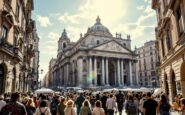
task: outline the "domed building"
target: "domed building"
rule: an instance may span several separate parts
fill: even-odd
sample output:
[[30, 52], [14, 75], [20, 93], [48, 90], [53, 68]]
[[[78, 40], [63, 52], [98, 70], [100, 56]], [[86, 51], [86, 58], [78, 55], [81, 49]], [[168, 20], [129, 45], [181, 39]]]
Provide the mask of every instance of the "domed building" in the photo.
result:
[[122, 38], [120, 34], [116, 34], [116, 38], [112, 35], [108, 28], [103, 25], [99, 17], [97, 17], [96, 22], [92, 27], [88, 28], [86, 33], [82, 37], [82, 34], [77, 42], [71, 42], [69, 37], [65, 28], [58, 42], [58, 52], [57, 57], [54, 64], [52, 63], [53, 66], [50, 65], [49, 72], [49, 85], [54, 87], [61, 86], [78, 86], [82, 87], [101, 86], [133, 86], [138, 85], [138, 79], [136, 71], [136, 55], [131, 49], [131, 42], [129, 34], [126, 39]]

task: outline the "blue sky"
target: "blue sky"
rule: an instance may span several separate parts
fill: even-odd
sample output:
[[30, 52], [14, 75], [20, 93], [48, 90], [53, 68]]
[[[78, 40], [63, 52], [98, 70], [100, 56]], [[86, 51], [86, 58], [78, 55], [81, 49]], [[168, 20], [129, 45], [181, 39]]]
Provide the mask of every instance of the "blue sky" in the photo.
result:
[[80, 33], [84, 34], [87, 30], [87, 28], [93, 26], [95, 22], [96, 17], [99, 16], [103, 25], [107, 27], [114, 36], [116, 32], [121, 33], [123, 38], [126, 38], [127, 34], [131, 36], [132, 43], [131, 43], [133, 50], [135, 46], [139, 47], [143, 45], [147, 41], [155, 39], [155, 34], [154, 29], [156, 25], [156, 16], [155, 11], [151, 9], [151, 0], [34, 0], [34, 4], [33, 19], [36, 20], [37, 26], [37, 32], [39, 36], [40, 40], [39, 46], [40, 52], [40, 69], [45, 69], [41, 77], [45, 75], [48, 70], [49, 61], [52, 57], [56, 58], [58, 44], [58, 40], [64, 28], [66, 28], [68, 35], [72, 41], [76, 41], [80, 38]]

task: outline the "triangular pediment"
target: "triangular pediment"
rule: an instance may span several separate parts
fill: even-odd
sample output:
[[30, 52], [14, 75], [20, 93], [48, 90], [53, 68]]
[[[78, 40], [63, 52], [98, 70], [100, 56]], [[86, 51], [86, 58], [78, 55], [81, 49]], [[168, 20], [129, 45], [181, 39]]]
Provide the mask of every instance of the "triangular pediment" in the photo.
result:
[[131, 53], [131, 51], [129, 51], [129, 50], [118, 43], [116, 41], [112, 40], [112, 41], [105, 43], [102, 44], [93, 48], [94, 50], [105, 51], [113, 52], [126, 53]]

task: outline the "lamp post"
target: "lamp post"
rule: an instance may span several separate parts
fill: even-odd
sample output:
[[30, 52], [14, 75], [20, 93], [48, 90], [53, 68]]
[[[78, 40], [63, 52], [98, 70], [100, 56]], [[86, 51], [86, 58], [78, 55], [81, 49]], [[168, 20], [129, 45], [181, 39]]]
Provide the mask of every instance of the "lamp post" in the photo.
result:
[[[38, 85], [40, 85], [37, 87], [41, 88], [42, 84], [41, 85], [41, 80], [40, 80]], [[42, 68], [40, 71], [41, 76], [42, 75], [44, 70]], [[40, 75], [39, 77], [41, 77]]]
[[154, 93], [156, 82], [156, 80], [154, 79], [152, 81], [153, 91]]

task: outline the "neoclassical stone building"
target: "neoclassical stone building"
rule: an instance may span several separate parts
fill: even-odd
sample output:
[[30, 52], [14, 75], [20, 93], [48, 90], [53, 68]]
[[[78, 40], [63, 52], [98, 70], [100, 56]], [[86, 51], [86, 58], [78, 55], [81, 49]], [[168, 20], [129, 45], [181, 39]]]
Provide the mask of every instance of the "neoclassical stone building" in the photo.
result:
[[121, 38], [121, 34], [116, 34], [116, 37], [113, 37], [108, 28], [102, 25], [101, 21], [99, 17], [97, 17], [96, 22], [92, 27], [88, 28], [87, 32], [84, 36], [80, 35], [80, 39], [76, 42], [71, 42], [69, 38], [65, 29], [64, 30], [58, 42], [58, 53], [55, 65], [49, 70], [52, 73], [50, 77], [53, 78], [53, 86], [78, 86], [82, 87], [99, 86], [132, 86], [137, 85], [138, 80], [136, 70], [136, 55], [131, 49], [131, 43], [130, 36], [127, 36], [127, 39]]
[[171, 102], [173, 98], [177, 94], [181, 93], [185, 98], [185, 22], [185, 1], [183, 0], [152, 0], [152, 8], [156, 11], [158, 24], [156, 28], [156, 36], [160, 62], [159, 71], [161, 83], [161, 86], [164, 92], [169, 95]]

